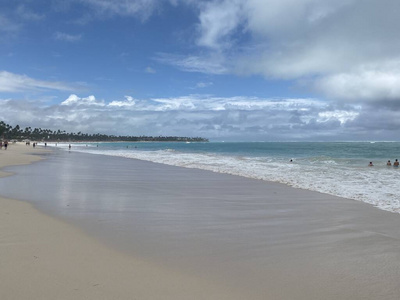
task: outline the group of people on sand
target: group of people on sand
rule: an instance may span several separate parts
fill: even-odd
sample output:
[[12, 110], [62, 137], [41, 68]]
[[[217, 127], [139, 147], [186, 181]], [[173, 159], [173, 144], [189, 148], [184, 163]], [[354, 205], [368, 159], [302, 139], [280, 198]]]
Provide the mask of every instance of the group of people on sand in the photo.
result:
[[[399, 167], [399, 163], [398, 159], [395, 159], [395, 162], [393, 164], [394, 167]], [[392, 166], [392, 164], [390, 160], [387, 160], [389, 161], [385, 164], [388, 166]], [[374, 166], [372, 162], [371, 163], [370, 161], [369, 166]]]

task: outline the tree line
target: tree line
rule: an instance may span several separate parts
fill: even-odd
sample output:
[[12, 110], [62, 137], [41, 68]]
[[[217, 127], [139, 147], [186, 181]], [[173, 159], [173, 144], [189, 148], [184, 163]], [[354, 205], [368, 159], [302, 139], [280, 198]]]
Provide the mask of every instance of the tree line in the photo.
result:
[[24, 140], [41, 141], [68, 141], [73, 142], [86, 141], [90, 142], [109, 141], [109, 142], [116, 141], [128, 141], [132, 142], [141, 141], [154, 141], [177, 142], [208, 142], [208, 139], [197, 137], [160, 136], [121, 136], [101, 134], [100, 133], [90, 134], [80, 132], [76, 133], [69, 133], [64, 130], [52, 130], [48, 129], [25, 127], [27, 128], [21, 128], [18, 124], [14, 127], [0, 120], [0, 138], [8, 140], [16, 140], [20, 141]]

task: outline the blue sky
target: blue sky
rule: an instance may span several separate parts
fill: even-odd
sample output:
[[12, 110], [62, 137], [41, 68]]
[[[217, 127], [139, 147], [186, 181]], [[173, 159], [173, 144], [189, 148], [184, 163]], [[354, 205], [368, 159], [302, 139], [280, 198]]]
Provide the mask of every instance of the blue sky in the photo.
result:
[[14, 125], [59, 129], [78, 132], [136, 135], [170, 135], [201, 136], [216, 140], [252, 140], [256, 141], [295, 140], [397, 140], [400, 133], [400, 42], [398, 38], [400, 3], [394, 0], [373, 1], [369, 0], [211, 0], [205, 1], [183, 0], [12, 0], [0, 0], [0, 119]]

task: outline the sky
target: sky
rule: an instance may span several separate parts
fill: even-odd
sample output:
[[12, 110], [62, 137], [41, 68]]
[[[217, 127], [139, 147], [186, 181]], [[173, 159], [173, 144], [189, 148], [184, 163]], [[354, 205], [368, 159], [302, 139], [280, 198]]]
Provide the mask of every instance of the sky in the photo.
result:
[[208, 138], [212, 141], [400, 141], [400, 0], [117, 0], [0, 0], [0, 119], [14, 126], [43, 128], [71, 132], [98, 133], [119, 135], [184, 136]]

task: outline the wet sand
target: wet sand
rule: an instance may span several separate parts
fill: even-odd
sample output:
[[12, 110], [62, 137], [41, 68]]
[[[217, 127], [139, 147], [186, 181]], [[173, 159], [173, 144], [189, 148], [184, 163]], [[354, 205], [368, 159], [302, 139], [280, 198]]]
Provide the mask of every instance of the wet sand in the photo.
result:
[[[111, 248], [83, 233], [79, 228], [44, 214], [33, 208], [31, 204], [15, 200], [0, 198], [0, 299], [14, 300], [57, 299], [181, 299], [243, 299], [240, 295], [234, 294], [220, 286], [208, 281], [155, 264]], [[40, 149], [25, 148], [25, 145], [10, 145], [8, 151], [0, 151], [0, 166], [4, 167], [10, 163], [20, 165], [39, 160], [39, 156], [27, 154], [31, 152], [37, 153], [45, 153]], [[7, 174], [2, 171], [2, 176]]]
[[[1, 199], [2, 211], [18, 214], [18, 205], [30, 212], [26, 213], [21, 209], [18, 217], [1, 218], [2, 247], [9, 248], [9, 257], [1, 256], [6, 269], [15, 273], [11, 278], [1, 269], [0, 294], [7, 290], [6, 299], [25, 299], [20, 297], [11, 298], [14, 292], [29, 294], [29, 284], [20, 290], [21, 282], [26, 283], [40, 275], [35, 283], [50, 299], [61, 285], [58, 299], [69, 299], [78, 288], [77, 299], [100, 299], [97, 290], [103, 287], [105, 299], [133, 299], [132, 294], [138, 299], [354, 299], [398, 299], [400, 295], [398, 282], [400, 271], [400, 215], [382, 211], [364, 203], [313, 192], [291, 188], [284, 185], [198, 170], [180, 168], [127, 159], [56, 151], [45, 160], [32, 166], [13, 169], [18, 175], [0, 180], [0, 188], [10, 197], [31, 202], [34, 206], [52, 217], [39, 213], [28, 204]], [[46, 261], [35, 270], [35, 263], [41, 262], [33, 252], [40, 244]], [[24, 214], [33, 215], [37, 220], [23, 224]], [[25, 249], [26, 262], [20, 256], [11, 256]], [[20, 270], [11, 271], [12, 265], [21, 263]], [[15, 243], [11, 239], [19, 234], [22, 238]], [[26, 265], [32, 272], [24, 278]], [[51, 277], [52, 284], [47, 285], [47, 277]], [[71, 236], [63, 234], [68, 230]], [[47, 261], [53, 255], [55, 259]]]

